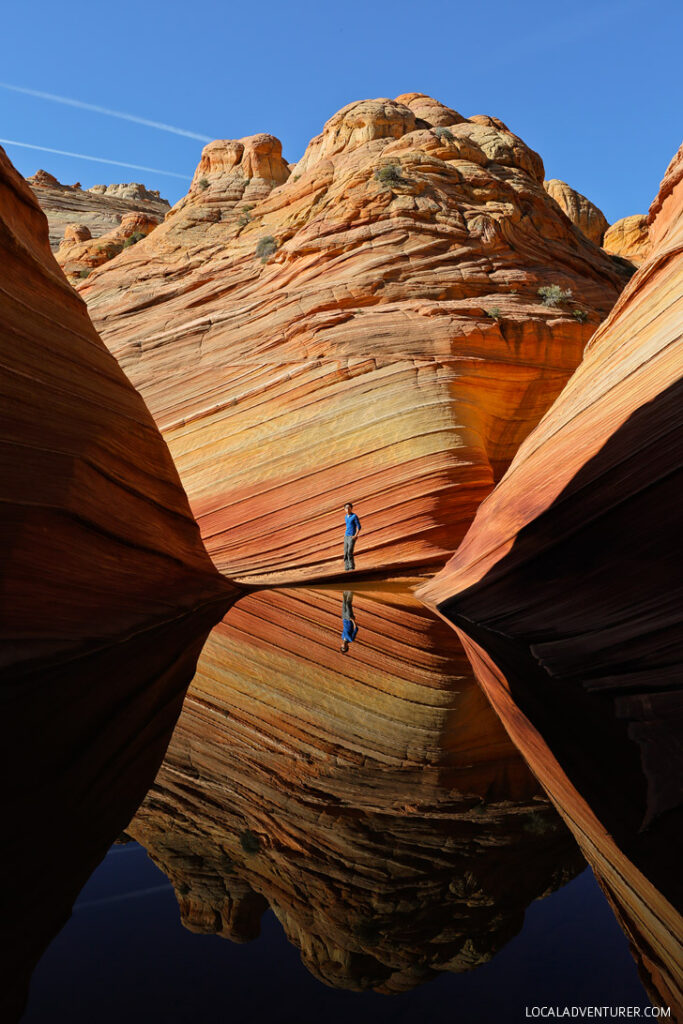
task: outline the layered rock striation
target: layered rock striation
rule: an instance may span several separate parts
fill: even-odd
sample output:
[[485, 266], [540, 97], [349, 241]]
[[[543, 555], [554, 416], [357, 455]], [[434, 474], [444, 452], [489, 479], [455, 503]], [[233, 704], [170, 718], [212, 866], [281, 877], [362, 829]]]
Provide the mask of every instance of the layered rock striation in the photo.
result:
[[278, 140], [266, 134], [208, 144], [189, 192], [151, 236], [95, 271], [78, 286], [105, 341], [146, 400], [171, 449], [210, 554], [221, 572], [245, 582], [322, 577], [341, 571], [340, 507], [353, 500], [366, 528], [357, 550], [358, 568], [387, 571], [443, 562], [458, 544], [480, 503], [577, 365], [588, 337], [613, 305], [627, 274], [571, 224], [545, 190], [542, 160], [496, 118], [464, 116], [420, 93], [350, 104], [332, 117], [295, 166], [285, 163]]
[[603, 247], [607, 253], [627, 259], [636, 266], [641, 266], [650, 251], [650, 241], [647, 215], [641, 215], [637, 214], [619, 219], [606, 230], [603, 241]]
[[130, 213], [123, 216], [119, 225], [114, 229], [94, 240], [89, 229], [85, 224], [71, 224], [66, 226], [63, 240], [55, 255], [57, 261], [70, 281], [75, 283], [87, 277], [94, 268], [108, 262], [128, 247], [148, 236], [160, 224], [158, 219], [146, 213]]
[[602, 883], [632, 943], [651, 992], [683, 1015], [681, 986], [683, 894], [679, 870], [683, 816], [681, 797], [683, 694], [681, 687], [683, 640], [681, 575], [675, 553], [680, 547], [679, 515], [683, 457], [681, 418], [683, 406], [683, 150], [671, 163], [649, 215], [651, 252], [606, 321], [591, 340], [583, 362], [558, 400], [520, 449], [507, 474], [481, 508], [457, 555], [420, 594], [460, 631], [478, 676], [513, 738], [569, 824]]
[[0, 302], [1, 423], [0, 544], [3, 565], [0, 604], [4, 809], [9, 826], [2, 844], [2, 942], [8, 981], [2, 992], [4, 1020], [19, 1016], [33, 963], [67, 917], [77, 892], [141, 800], [161, 760], [203, 639], [234, 591], [210, 563], [167, 448], [143, 402], [94, 331], [84, 303], [67, 283], [49, 249], [47, 221], [29, 188], [0, 149], [0, 246], [4, 273]]
[[[258, 936], [262, 912], [270, 905], [310, 971], [327, 984], [353, 990], [405, 991], [443, 971], [466, 971], [484, 963], [521, 928], [526, 904], [568, 880], [582, 864], [572, 841], [508, 739], [474, 680], [455, 634], [418, 604], [408, 590], [376, 585], [352, 592], [296, 588], [255, 592], [242, 597], [214, 630], [204, 650], [165, 762], [153, 787], [127, 831], [144, 845], [175, 887], [183, 923], [192, 930], [245, 942]], [[359, 630], [346, 655], [340, 651], [342, 616], [350, 613]]]
[[569, 218], [583, 233], [589, 239], [599, 246], [603, 244], [604, 236], [609, 227], [609, 223], [600, 209], [583, 195], [572, 188], [567, 183], [557, 179], [544, 180], [544, 187], [548, 193], [558, 204]]
[[97, 238], [118, 228], [123, 218], [134, 213], [146, 214], [158, 221], [163, 220], [171, 205], [155, 190], [149, 190], [139, 183], [97, 185], [85, 190], [78, 183], [71, 186], [62, 184], [52, 175], [40, 169], [36, 174], [26, 179], [48, 219], [50, 247], [56, 252], [63, 240], [67, 226], [76, 224], [85, 226], [90, 232], [90, 237]]

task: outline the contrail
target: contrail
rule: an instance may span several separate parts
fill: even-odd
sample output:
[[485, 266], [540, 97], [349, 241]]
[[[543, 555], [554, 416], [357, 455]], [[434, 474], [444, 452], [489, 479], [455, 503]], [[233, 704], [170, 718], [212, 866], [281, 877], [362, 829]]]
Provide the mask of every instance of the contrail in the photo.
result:
[[169, 176], [186, 180], [192, 180], [190, 176], [146, 166], [72, 152], [18, 141], [0, 138], [0, 145], [11, 145], [29, 149], [107, 164]]
[[98, 113], [191, 138], [206, 142], [212, 141], [211, 137], [133, 115], [77, 100], [49, 93], [0, 82], [0, 88], [73, 107]]
[[162, 892], [173, 892], [170, 882], [164, 884], [143, 889], [126, 892], [81, 903], [76, 903], [73, 908], [74, 913], [83, 910], [106, 905], [122, 902], [130, 899], [143, 897]]

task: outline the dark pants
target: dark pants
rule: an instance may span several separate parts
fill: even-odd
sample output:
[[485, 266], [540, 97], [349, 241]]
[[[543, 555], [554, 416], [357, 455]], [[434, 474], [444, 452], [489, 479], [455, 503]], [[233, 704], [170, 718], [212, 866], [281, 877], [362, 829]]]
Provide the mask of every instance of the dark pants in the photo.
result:
[[353, 552], [356, 540], [356, 536], [352, 536], [346, 535], [344, 538], [344, 555], [345, 569], [350, 570], [355, 569], [355, 564]]

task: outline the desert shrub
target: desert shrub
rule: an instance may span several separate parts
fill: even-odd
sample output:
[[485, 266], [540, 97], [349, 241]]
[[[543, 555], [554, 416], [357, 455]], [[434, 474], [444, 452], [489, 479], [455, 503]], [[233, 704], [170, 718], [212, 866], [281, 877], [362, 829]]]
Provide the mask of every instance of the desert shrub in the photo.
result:
[[261, 259], [261, 263], [265, 263], [270, 256], [277, 250], [277, 243], [273, 236], [262, 236], [259, 240], [256, 247], [256, 256]]
[[85, 279], [90, 275], [91, 271], [90, 269], [84, 269], [76, 272], [75, 276], [80, 279]]
[[440, 141], [454, 141], [454, 136], [452, 132], [446, 127], [437, 127], [434, 129], [434, 133]]
[[540, 287], [537, 292], [543, 304], [549, 307], [556, 307], [561, 305], [567, 301], [572, 297], [572, 289], [563, 290], [557, 283], [552, 285]]
[[241, 846], [245, 853], [250, 854], [258, 853], [260, 849], [260, 842], [259, 838], [255, 833], [248, 829], [241, 833], [239, 837]]
[[198, 181], [198, 187], [203, 191], [209, 188], [209, 181], [205, 178], [203, 178]]
[[540, 811], [531, 811], [525, 817], [523, 821], [523, 830], [533, 835], [544, 835], [555, 831], [557, 826], [556, 819]]
[[575, 309], [572, 314], [577, 321], [581, 323], [585, 323], [588, 319], [588, 312], [584, 310]]
[[243, 206], [242, 206], [238, 220], [238, 226], [245, 227], [251, 220], [251, 211], [254, 207], [254, 204], [248, 204]]
[[142, 231], [136, 231], [129, 236], [123, 243], [123, 247], [129, 247], [136, 244], [147, 236]]
[[491, 318], [497, 321], [502, 318], [502, 314], [500, 308], [496, 306], [485, 310], [486, 315]]
[[395, 164], [386, 164], [381, 167], [377, 168], [374, 175], [375, 179], [383, 184], [388, 185], [400, 184], [404, 180], [401, 175], [401, 171], [399, 166]]

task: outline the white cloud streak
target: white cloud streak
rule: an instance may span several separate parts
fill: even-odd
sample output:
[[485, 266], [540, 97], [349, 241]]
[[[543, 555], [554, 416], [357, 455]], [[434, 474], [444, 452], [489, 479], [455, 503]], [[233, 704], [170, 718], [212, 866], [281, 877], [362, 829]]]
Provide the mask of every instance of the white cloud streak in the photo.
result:
[[12, 146], [80, 159], [137, 170], [168, 176], [185, 180], [191, 180], [191, 176], [151, 167], [78, 153], [8, 139], [0, 138], [0, 144]]
[[132, 899], [144, 897], [154, 894], [165, 892], [171, 893], [173, 890], [170, 882], [164, 884], [139, 890], [117, 894], [110, 896], [75, 904], [73, 908], [74, 913], [80, 911], [97, 907], [123, 902]]
[[205, 142], [212, 141], [211, 137], [134, 115], [46, 92], [0, 82], [0, 88], [79, 109], [97, 113], [190, 138]]

